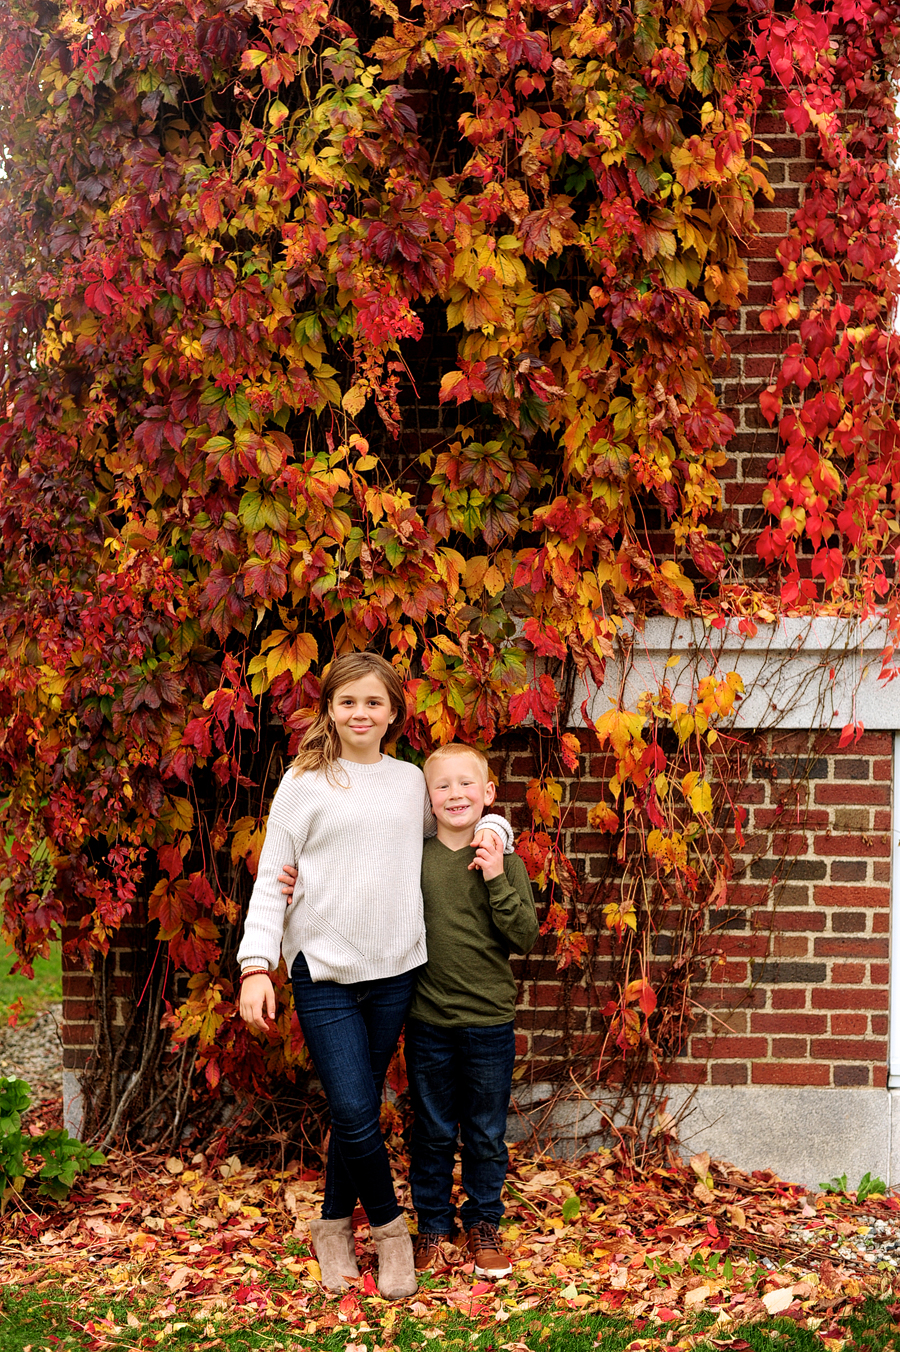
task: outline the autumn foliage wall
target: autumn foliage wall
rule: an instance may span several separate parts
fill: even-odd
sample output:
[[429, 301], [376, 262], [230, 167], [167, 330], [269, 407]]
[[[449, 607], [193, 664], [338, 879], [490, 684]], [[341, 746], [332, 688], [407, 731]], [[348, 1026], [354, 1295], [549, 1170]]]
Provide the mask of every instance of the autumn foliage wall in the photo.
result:
[[[1, 180], [4, 422], [0, 428], [0, 737], [4, 923], [24, 968], [65, 923], [72, 950], [90, 964], [145, 907], [154, 928], [141, 983], [211, 1090], [301, 1071], [305, 1053], [283, 1005], [284, 1048], [252, 1041], [235, 1018], [233, 953], [274, 777], [304, 728], [331, 650], [375, 645], [408, 676], [411, 721], [405, 755], [457, 736], [487, 745], [528, 721], [534, 762], [522, 852], [546, 897], [545, 925], [564, 969], [586, 957], [576, 872], [562, 847], [559, 769], [580, 773], [578, 741], [566, 728], [592, 683], [601, 684], [625, 617], [694, 613], [747, 627], [786, 609], [893, 607], [896, 340], [888, 332], [897, 219], [887, 159], [894, 127], [888, 79], [898, 7], [838, 0], [771, 11], [766, 4], [639, 3], [329, 4], [325, 2], [4, 4], [0, 80], [7, 176]], [[718, 729], [742, 691], [725, 673], [676, 704], [665, 685], [630, 710], [612, 703], [595, 728], [615, 767], [590, 820], [646, 893], [721, 903], [742, 818], [726, 791]], [[780, 436], [752, 532], [720, 511], [733, 424], [712, 380], [747, 295], [747, 259], [770, 188], [756, 119], [765, 106], [818, 147], [759, 322], [784, 334], [782, 363], [760, 406]], [[643, 946], [625, 960], [607, 1017], [611, 1050], [658, 1065], [667, 1016]], [[621, 946], [648, 920], [627, 889], [594, 920]], [[153, 1094], [121, 1106], [112, 1042], [95, 1116], [123, 1125]], [[418, 435], [419, 385], [439, 385], [440, 435]], [[144, 1045], [139, 1065], [162, 1075], [164, 1047]]]

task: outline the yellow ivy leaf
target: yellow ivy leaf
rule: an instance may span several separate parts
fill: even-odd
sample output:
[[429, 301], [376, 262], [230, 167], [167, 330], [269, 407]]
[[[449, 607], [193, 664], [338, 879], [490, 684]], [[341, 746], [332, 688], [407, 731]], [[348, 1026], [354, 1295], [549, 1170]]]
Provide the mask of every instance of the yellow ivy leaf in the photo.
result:
[[232, 862], [235, 866], [243, 858], [252, 876], [256, 876], [261, 848], [266, 836], [266, 825], [258, 821], [256, 817], [246, 816], [237, 820], [234, 825], [231, 849]]
[[269, 105], [268, 114], [268, 119], [272, 127], [277, 130], [289, 116], [289, 109], [281, 100], [276, 99]]
[[618, 757], [623, 756], [635, 740], [639, 738], [644, 726], [645, 719], [641, 713], [623, 711], [613, 707], [595, 721], [595, 727], [601, 742], [609, 741]]
[[368, 386], [363, 386], [361, 382], [357, 382], [343, 394], [341, 401], [342, 408], [352, 417], [358, 416], [365, 404], [368, 396]]

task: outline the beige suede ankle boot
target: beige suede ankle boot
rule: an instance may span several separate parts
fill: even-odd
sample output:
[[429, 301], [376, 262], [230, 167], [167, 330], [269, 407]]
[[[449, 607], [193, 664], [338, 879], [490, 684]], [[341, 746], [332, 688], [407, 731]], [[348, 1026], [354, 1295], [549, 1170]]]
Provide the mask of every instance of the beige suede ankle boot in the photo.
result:
[[387, 1225], [370, 1227], [378, 1258], [378, 1277], [377, 1282], [379, 1293], [386, 1299], [392, 1300], [415, 1294], [417, 1287], [413, 1248], [405, 1216], [401, 1215]]
[[350, 1217], [335, 1219], [316, 1219], [309, 1222], [312, 1242], [321, 1272], [322, 1283], [328, 1291], [338, 1292], [347, 1290], [351, 1281], [358, 1279], [359, 1273], [356, 1260], [352, 1225]]

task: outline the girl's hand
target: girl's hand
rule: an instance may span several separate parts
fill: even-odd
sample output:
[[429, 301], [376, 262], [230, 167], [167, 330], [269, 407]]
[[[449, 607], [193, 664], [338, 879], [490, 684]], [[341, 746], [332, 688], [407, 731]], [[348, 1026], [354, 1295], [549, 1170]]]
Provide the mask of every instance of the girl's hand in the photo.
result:
[[240, 1014], [243, 1020], [252, 1030], [265, 1033], [270, 1031], [266, 1016], [274, 1022], [275, 1014], [275, 996], [273, 984], [269, 976], [263, 973], [258, 973], [246, 979], [241, 985], [240, 1000]]
[[478, 833], [477, 842], [473, 841], [476, 849], [475, 858], [468, 868], [479, 868], [486, 880], [497, 878], [504, 872], [503, 861], [503, 845], [497, 836], [489, 829]]
[[282, 891], [288, 900], [288, 905], [292, 901], [294, 888], [298, 877], [298, 871], [294, 866], [288, 865], [284, 865], [277, 881], [282, 884]]

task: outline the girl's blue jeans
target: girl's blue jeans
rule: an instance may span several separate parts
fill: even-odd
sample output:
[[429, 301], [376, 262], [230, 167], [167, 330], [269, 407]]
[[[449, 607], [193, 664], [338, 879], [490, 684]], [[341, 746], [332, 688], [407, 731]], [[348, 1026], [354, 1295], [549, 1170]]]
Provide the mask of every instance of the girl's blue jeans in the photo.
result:
[[451, 1203], [454, 1164], [458, 1139], [461, 1143], [462, 1186], [466, 1196], [460, 1215], [465, 1231], [483, 1220], [497, 1226], [505, 1210], [500, 1197], [509, 1161], [505, 1137], [515, 1057], [514, 1023], [490, 1027], [438, 1027], [410, 1018], [406, 1027], [405, 1054], [414, 1114], [409, 1179], [420, 1233], [451, 1234], [455, 1212]]
[[359, 1199], [372, 1226], [386, 1225], [400, 1214], [380, 1124], [380, 1105], [385, 1075], [411, 1002], [416, 970], [389, 978], [343, 985], [328, 981], [313, 982], [302, 952], [294, 961], [291, 974], [296, 1009], [300, 1025], [325, 1093], [332, 1116], [322, 1217], [330, 1220], [350, 1216]]

